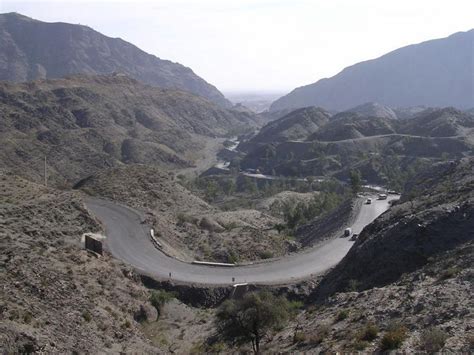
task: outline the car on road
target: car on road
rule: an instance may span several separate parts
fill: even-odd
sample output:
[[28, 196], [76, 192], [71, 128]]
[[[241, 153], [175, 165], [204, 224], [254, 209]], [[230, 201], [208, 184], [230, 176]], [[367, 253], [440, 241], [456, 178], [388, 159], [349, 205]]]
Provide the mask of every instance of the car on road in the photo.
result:
[[371, 198], [367, 198], [366, 202], [364, 203], [369, 204], [373, 203], [372, 202], [372, 199]]
[[358, 240], [357, 239], [359, 235], [358, 233], [354, 233], [350, 239], [352, 241]]
[[378, 197], [379, 200], [386, 200], [387, 199], [387, 195], [385, 194], [379, 194]]
[[344, 236], [346, 237], [351, 236], [352, 232], [351, 228], [346, 228], [344, 231]]

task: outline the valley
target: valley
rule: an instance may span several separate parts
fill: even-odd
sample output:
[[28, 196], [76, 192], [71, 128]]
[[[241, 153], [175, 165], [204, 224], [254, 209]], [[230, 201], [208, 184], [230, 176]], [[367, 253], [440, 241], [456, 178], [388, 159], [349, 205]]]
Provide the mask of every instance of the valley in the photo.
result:
[[[154, 56], [121, 39], [109, 37], [89, 27], [59, 22], [43, 22], [14, 12], [0, 16], [0, 353], [141, 353], [160, 354], [297, 353], [469, 353], [474, 351], [474, 301], [472, 296], [474, 267], [474, 93], [466, 80], [465, 64], [473, 30], [399, 49], [377, 59], [355, 64], [333, 77], [299, 88], [279, 98], [275, 90], [234, 92], [228, 97], [184, 65]], [[152, 38], [165, 47], [176, 38]], [[201, 55], [214, 62], [203, 44]], [[229, 59], [225, 71], [236, 70]]]

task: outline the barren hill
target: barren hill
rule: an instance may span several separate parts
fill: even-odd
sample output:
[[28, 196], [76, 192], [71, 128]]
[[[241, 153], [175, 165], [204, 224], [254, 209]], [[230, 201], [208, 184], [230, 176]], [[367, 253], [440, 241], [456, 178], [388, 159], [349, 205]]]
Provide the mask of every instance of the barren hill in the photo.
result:
[[320, 106], [330, 110], [342, 111], [367, 102], [376, 102], [393, 107], [404, 107], [422, 105], [437, 107], [452, 106], [462, 109], [471, 108], [474, 102], [474, 71], [473, 67], [474, 57], [474, 30], [456, 33], [446, 38], [432, 40], [400, 48], [378, 58], [358, 63], [344, 69], [334, 77], [322, 79], [315, 83], [295, 89], [290, 93], [275, 101], [271, 106], [270, 110], [274, 111], [289, 108], [297, 108], [311, 106]]
[[[0, 353], [29, 353], [38, 352], [49, 353], [88, 352], [115, 353], [119, 352], [160, 353], [142, 333], [138, 319], [152, 321], [156, 320], [157, 314], [148, 301], [149, 293], [130, 268], [107, 255], [99, 258], [85, 251], [81, 244], [81, 234], [88, 232], [98, 232], [101, 228], [97, 221], [87, 212], [78, 193], [60, 191], [35, 184], [21, 178], [2, 171], [0, 175], [0, 214], [1, 218], [0, 239], [0, 285]], [[141, 316], [141, 308], [147, 310], [148, 318]]]
[[0, 83], [0, 136], [3, 146], [0, 157], [3, 166], [37, 181], [43, 173], [43, 158], [47, 157], [50, 180], [54, 183], [68, 185], [103, 168], [128, 163], [140, 163], [155, 164], [165, 167], [185, 167], [191, 164], [187, 156], [202, 149], [206, 140], [234, 132], [244, 131], [256, 123], [250, 114], [223, 109], [203, 98], [184, 92], [150, 87], [123, 75], [102, 76], [75, 76], [64, 79], [42, 80], [20, 84]]
[[58, 78], [73, 74], [109, 74], [113, 72], [125, 73], [134, 78], [153, 86], [187, 91], [206, 98], [223, 107], [233, 106], [217, 89], [198, 76], [190, 69], [180, 64], [158, 58], [143, 51], [131, 44], [119, 38], [110, 38], [86, 26], [63, 23], [46, 23], [15, 13], [0, 14], [0, 80], [21, 81], [28, 81], [45, 78]]

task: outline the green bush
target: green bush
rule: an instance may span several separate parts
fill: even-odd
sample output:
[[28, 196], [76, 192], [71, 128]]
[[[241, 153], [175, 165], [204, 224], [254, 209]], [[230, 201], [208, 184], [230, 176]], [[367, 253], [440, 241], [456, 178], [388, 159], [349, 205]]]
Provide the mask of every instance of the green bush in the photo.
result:
[[157, 291], [152, 291], [149, 300], [151, 304], [155, 307], [158, 313], [159, 314], [160, 314], [163, 306], [168, 302], [174, 298], [176, 297], [173, 293], [162, 290], [155, 290]]
[[361, 332], [358, 337], [358, 340], [365, 341], [372, 341], [376, 339], [378, 334], [379, 330], [377, 326], [369, 322]]
[[83, 319], [87, 322], [90, 322], [92, 320], [92, 316], [88, 311], [84, 311], [82, 314]]
[[431, 328], [422, 333], [421, 338], [421, 348], [426, 351], [430, 353], [434, 353], [439, 351], [443, 348], [448, 337], [447, 333], [437, 328]]
[[337, 322], [347, 319], [349, 315], [349, 310], [341, 310], [337, 315], [336, 320]]
[[357, 339], [353, 344], [353, 346], [354, 350], [361, 351], [363, 351], [369, 344], [370, 343], [364, 340], [359, 340]]
[[260, 252], [260, 254], [259, 254], [261, 259], [269, 259], [273, 257], [273, 252], [272, 252], [268, 250]]
[[398, 349], [402, 344], [406, 337], [407, 330], [404, 326], [396, 324], [390, 327], [388, 331], [384, 335], [381, 341], [380, 345], [382, 350], [389, 350]]

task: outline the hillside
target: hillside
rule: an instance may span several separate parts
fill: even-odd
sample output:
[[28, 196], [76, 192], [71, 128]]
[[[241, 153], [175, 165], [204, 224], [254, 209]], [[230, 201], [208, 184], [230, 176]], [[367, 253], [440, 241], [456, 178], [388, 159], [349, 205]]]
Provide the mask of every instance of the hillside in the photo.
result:
[[280, 237], [274, 226], [282, 221], [266, 213], [249, 208], [224, 211], [209, 204], [182, 186], [182, 182], [171, 173], [167, 173], [158, 168], [144, 165], [128, 165], [120, 167], [106, 169], [87, 178], [75, 186], [90, 195], [117, 201], [147, 213], [148, 223], [153, 226], [160, 240], [168, 253], [186, 261], [199, 260], [227, 262], [257, 260], [268, 250], [277, 256], [287, 254], [294, 245], [290, 240]]
[[131, 44], [119, 38], [112, 38], [105, 36], [89, 27], [64, 23], [49, 23], [38, 21], [16, 13], [0, 14], [0, 80], [6, 80], [20, 82], [48, 78], [57, 78], [80, 73], [91, 75], [96, 74], [109, 74], [115, 72], [121, 72], [147, 84], [158, 87], [182, 90], [204, 97], [223, 107], [233, 106], [217, 89], [198, 76], [190, 69], [180, 64], [158, 58], [143, 51]]
[[323, 279], [316, 292], [320, 298], [348, 288], [349, 283], [356, 283], [359, 290], [382, 286], [397, 281], [403, 273], [408, 273], [420, 268], [435, 258], [441, 258], [444, 253], [474, 241], [474, 171], [474, 158], [438, 165], [422, 173], [410, 182], [401, 200], [386, 213], [364, 229], [354, 246], [340, 263]]
[[397, 115], [394, 110], [387, 106], [385, 106], [375, 102], [369, 102], [346, 110], [347, 112], [351, 112], [356, 113], [362, 116], [371, 117], [375, 117], [392, 119], [396, 119]]
[[241, 150], [247, 151], [258, 145], [269, 143], [274, 143], [292, 140], [305, 140], [314, 132], [329, 121], [330, 115], [328, 112], [320, 108], [312, 107], [307, 107], [290, 112], [282, 117], [268, 123], [251, 139], [247, 142], [238, 147]]
[[464, 136], [468, 135], [474, 131], [474, 115], [457, 110], [453, 108], [443, 108], [445, 109], [433, 110], [428, 109], [415, 116], [411, 119], [408, 119], [402, 123], [399, 132], [415, 135], [423, 135], [433, 137], [441, 137]]
[[389, 353], [471, 353], [474, 348], [472, 287], [474, 256], [474, 158], [449, 163], [439, 164], [417, 176], [407, 187], [400, 201], [364, 229], [347, 255], [338, 265], [323, 276], [306, 300], [304, 310], [284, 329], [276, 333], [264, 346], [263, 352], [306, 353]]
[[379, 58], [362, 62], [346, 68], [336, 75], [330, 78], [322, 79], [313, 84], [297, 88], [290, 93], [275, 101], [271, 106], [270, 110], [274, 111], [289, 108], [295, 108], [311, 106], [320, 106], [326, 109], [341, 111], [368, 102], [375, 102], [392, 107], [402, 107], [422, 105], [438, 107], [451, 106], [463, 109], [471, 108], [474, 101], [474, 53], [473, 49], [474, 37], [474, 30], [456, 33], [448, 37], [429, 41], [404, 47], [386, 54]]
[[52, 80], [42, 80], [20, 84], [0, 83], [0, 136], [3, 146], [0, 155], [2, 166], [35, 181], [40, 181], [43, 171], [43, 159], [47, 157], [50, 183], [69, 186], [75, 182], [103, 168], [128, 163], [156, 164], [166, 168], [186, 167], [191, 165], [194, 156], [205, 147], [207, 141], [233, 133], [246, 130], [255, 125], [254, 116], [244, 113], [223, 109], [203, 98], [184, 92], [150, 87], [123, 75], [83, 76]]
[[[343, 112], [333, 116], [304, 141], [285, 141], [259, 144], [257, 135], [251, 141], [252, 147], [239, 163], [242, 169], [258, 169], [263, 173], [290, 176], [332, 176], [344, 180], [348, 179], [350, 170], [356, 169], [360, 171], [363, 179], [369, 183], [385, 185], [389, 184], [399, 189], [406, 179], [424, 166], [445, 159], [458, 159], [473, 154], [474, 144], [474, 116], [452, 108], [426, 109], [414, 117], [403, 120], [362, 116], [351, 112]], [[241, 146], [248, 146], [245, 142]]]
[[318, 130], [307, 139], [309, 140], [332, 141], [340, 141], [350, 139], [354, 139], [373, 136], [390, 134], [395, 133], [396, 122], [389, 118], [385, 118], [378, 116], [363, 116], [357, 113], [349, 112], [334, 115], [329, 122]]
[[0, 176], [0, 214], [1, 218], [0, 239], [1, 254], [0, 259], [0, 297], [1, 301], [0, 324], [0, 353], [69, 353], [75, 351], [79, 353], [116, 353], [123, 352], [142, 353], [159, 352], [142, 333], [140, 323], [134, 319], [140, 319], [141, 308], [147, 310], [145, 320], [156, 321], [157, 314], [148, 301], [149, 293], [130, 268], [107, 255], [99, 258], [84, 250], [81, 243], [81, 234], [88, 232], [98, 232], [101, 228], [97, 221], [88, 213], [77, 193], [60, 191], [38, 185], [1, 171]]

